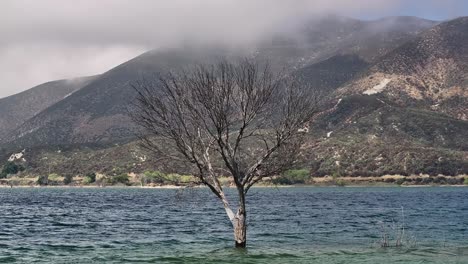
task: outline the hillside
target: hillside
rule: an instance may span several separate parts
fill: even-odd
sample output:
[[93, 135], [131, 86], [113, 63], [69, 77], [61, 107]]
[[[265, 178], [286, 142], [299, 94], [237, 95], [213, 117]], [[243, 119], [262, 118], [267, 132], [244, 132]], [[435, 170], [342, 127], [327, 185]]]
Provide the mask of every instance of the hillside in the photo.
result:
[[88, 84], [98, 76], [93, 76], [91, 77], [84, 77], [65, 80], [52, 81], [39, 85], [28, 90], [15, 95], [0, 99], [0, 143], [4, 140], [6, 135], [17, 128], [26, 121], [50, 106], [70, 95]]
[[[33, 146], [115, 142], [130, 140], [134, 135], [134, 128], [127, 115], [127, 108], [134, 95], [130, 84], [143, 76], [221, 57], [230, 56], [225, 49], [197, 49], [190, 46], [183, 49], [165, 50], [148, 52], [105, 73], [91, 82], [84, 88], [45, 110], [26, 122], [8, 135], [8, 147], [19, 148]], [[274, 40], [269, 44], [263, 44], [256, 51], [247, 53], [262, 59], [268, 60], [279, 69], [285, 68], [292, 71], [333, 56], [355, 51], [390, 50], [397, 47], [397, 44], [413, 37], [419, 32], [434, 24], [433, 22], [421, 19], [412, 18], [411, 26], [406, 26], [407, 17], [392, 18], [390, 24], [387, 20], [369, 21], [362, 21], [338, 17], [329, 17], [318, 21], [314, 21], [293, 33], [283, 33], [278, 35], [283, 41]], [[309, 76], [322, 76], [321, 69], [313, 66], [305, 70]], [[330, 72], [325, 74], [329, 80], [334, 80], [332, 67], [341, 61], [333, 61], [328, 68]], [[356, 68], [344, 69], [353, 73], [349, 76], [342, 75], [341, 83], [354, 76]], [[245, 50], [233, 53], [233, 55], [245, 55]], [[370, 40], [359, 44], [355, 43], [357, 39]], [[359, 67], [364, 66], [368, 62], [358, 61]], [[362, 60], [355, 56], [354, 60]]]
[[337, 55], [353, 54], [359, 57], [366, 62], [371, 63], [377, 59], [428, 29], [437, 24], [437, 22], [420, 18], [399, 16], [370, 21], [366, 21], [337, 16], [328, 16], [328, 17], [312, 19], [307, 23], [291, 32], [285, 33], [279, 33], [269, 42], [262, 43], [257, 52], [258, 56], [272, 61], [272, 64], [289, 65], [296, 69], [324, 60]]
[[320, 90], [325, 90], [328, 92], [332, 92], [354, 78], [363, 71], [368, 68], [369, 64], [365, 60], [354, 54], [349, 55], [337, 55], [317, 63], [303, 67], [294, 73], [304, 82], [315, 89]]
[[302, 166], [311, 168], [315, 175], [379, 176], [389, 174], [399, 174], [406, 175], [423, 173], [433, 175], [456, 175], [468, 173], [468, 144], [466, 140], [468, 136], [468, 122], [454, 118], [445, 114], [412, 107], [402, 107], [389, 101], [385, 101], [375, 95], [352, 95], [343, 98], [338, 104], [323, 115], [314, 123], [313, 132], [307, 149], [304, 154]]
[[382, 57], [334, 92], [334, 105], [315, 123], [314, 130], [320, 136], [307, 160], [312, 160], [317, 173], [328, 174], [335, 172], [346, 175], [362, 175], [366, 174], [381, 175], [391, 173], [422, 173], [454, 175], [468, 173], [468, 146], [466, 142], [468, 135], [468, 63], [468, 48], [463, 44], [468, 42], [468, 18], [465, 17], [439, 24]]
[[439, 24], [434, 22], [410, 17], [399, 17], [368, 21], [331, 17], [317, 22], [321, 27], [305, 27], [290, 35], [278, 35], [271, 43], [263, 44], [255, 51], [234, 51], [221, 48], [191, 48], [151, 51], [116, 67], [87, 83], [84, 87], [45, 109], [8, 134], [8, 142], [0, 147], [0, 159], [7, 160], [11, 153], [27, 149], [24, 156], [28, 174], [40, 175], [51, 171], [61, 174], [82, 174], [90, 172], [109, 174], [119, 171], [138, 173], [155, 168], [171, 172], [187, 173], [184, 166], [150, 157], [135, 141], [135, 128], [127, 114], [134, 92], [130, 84], [143, 77], [201, 62], [213, 61], [222, 58], [249, 55], [268, 60], [278, 69], [286, 69], [313, 87], [327, 92], [331, 99], [311, 127], [310, 134], [297, 168], [308, 168], [313, 175], [379, 176], [387, 174], [405, 174], [455, 175], [468, 173], [468, 129], [467, 48], [468, 18], [461, 18]]
[[468, 17], [463, 17], [440, 24], [423, 33], [416, 38], [387, 54], [377, 61], [366, 73], [349, 85], [341, 89], [341, 95], [354, 94], [377, 94], [394, 102], [401, 106], [417, 107], [444, 113], [462, 120], [468, 120], [468, 46], [464, 43], [468, 43]]
[[169, 50], [158, 52], [154, 51], [148, 52], [129, 61], [103, 74], [78, 91], [42, 111], [26, 122], [13, 132], [9, 134], [10, 142], [9, 146], [24, 147], [54, 145], [83, 144], [81, 143], [96, 144], [123, 141], [134, 138], [134, 126], [128, 116], [128, 107], [132, 103], [135, 93], [131, 84], [145, 77], [152, 77], [159, 72], [165, 72], [170, 69], [177, 68], [200, 61], [206, 61], [227, 54], [223, 52], [200, 50]]

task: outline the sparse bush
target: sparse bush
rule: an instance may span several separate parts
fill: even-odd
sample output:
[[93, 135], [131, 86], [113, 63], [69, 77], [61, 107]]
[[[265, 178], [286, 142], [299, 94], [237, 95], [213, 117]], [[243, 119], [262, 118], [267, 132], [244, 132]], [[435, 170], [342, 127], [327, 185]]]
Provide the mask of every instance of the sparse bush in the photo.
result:
[[16, 163], [12, 162], [7, 162], [3, 167], [1, 172], [0, 173], [0, 178], [6, 178], [7, 176], [7, 175], [11, 174], [13, 175], [25, 170], [25, 168], [21, 165], [17, 165]]
[[96, 180], [96, 173], [92, 172], [94, 173], [89, 173], [84, 177], [83, 182], [86, 184], [90, 184], [95, 182]]
[[163, 182], [171, 184], [178, 185], [181, 177], [179, 174], [171, 173], [172, 174], [168, 174], [164, 177]]
[[63, 183], [66, 185], [70, 185], [68, 184], [72, 183], [73, 180], [73, 176], [71, 175], [66, 175], [64, 178]]
[[159, 171], [145, 171], [143, 175], [142, 175], [140, 179], [142, 184], [143, 185], [152, 183], [157, 184], [162, 184], [166, 178], [166, 174], [163, 173]]
[[447, 184], [452, 185], [456, 185], [463, 184], [464, 180], [462, 178], [448, 177], [447, 180]]
[[289, 170], [284, 173], [283, 176], [284, 177], [288, 179], [292, 184], [303, 184], [308, 180], [310, 173], [311, 172], [307, 169], [292, 169], [294, 170]]
[[167, 174], [160, 171], [145, 171], [142, 176], [141, 174], [140, 176], [140, 180], [142, 185], [151, 184], [172, 184], [177, 185], [182, 184], [186, 184], [194, 181], [194, 177], [190, 175], [182, 175], [175, 173], [171, 173]]
[[88, 176], [85, 176], [83, 179], [83, 183], [86, 184], [90, 184], [94, 182], [94, 181], [91, 180], [93, 179]]
[[111, 183], [114, 184], [123, 184], [128, 185], [129, 183], [129, 178], [128, 174], [124, 173], [119, 175], [111, 177]]
[[167, 174], [164, 180], [165, 184], [166, 183], [177, 185], [188, 183], [194, 180], [192, 176], [186, 175], [182, 175], [174, 173], [170, 173], [172, 174]]
[[118, 167], [114, 167], [111, 171], [110, 175], [113, 176], [118, 176], [127, 172], [128, 170]]
[[335, 180], [340, 177], [341, 177], [341, 173], [339, 171], [335, 171], [334, 173], [333, 171], [332, 178]]
[[48, 176], [48, 180], [51, 181], [56, 181], [61, 179], [61, 176], [55, 173], [50, 174]]
[[279, 176], [281, 177], [277, 177], [273, 179], [272, 178], [272, 183], [276, 185], [291, 185], [293, 184], [290, 179], [286, 178], [287, 177]]
[[446, 178], [442, 176], [436, 176], [438, 177], [434, 178], [433, 182], [437, 184], [446, 184]]
[[422, 178], [411, 178], [406, 180], [408, 181], [406, 182], [411, 182], [413, 184], [426, 184], [430, 182]]
[[346, 185], [345, 181], [342, 179], [340, 179], [341, 175], [340, 171], [336, 170], [338, 171], [335, 171], [332, 175], [333, 183], [338, 186], [341, 186], [342, 187]]
[[344, 180], [343, 179], [339, 179], [335, 181], [335, 185], [342, 187], [344, 187], [346, 184]]
[[48, 185], [49, 181], [48, 179], [48, 175], [42, 175], [38, 177], [37, 184], [42, 185]]
[[429, 184], [433, 182], [433, 178], [431, 177], [426, 177], [428, 178], [423, 178], [421, 181], [422, 184]]
[[464, 185], [468, 185], [468, 177], [465, 177], [464, 180]]
[[189, 183], [194, 181], [195, 180], [193, 176], [189, 175], [181, 175], [180, 178], [180, 182], [183, 183]]
[[55, 173], [54, 173], [47, 175], [47, 185], [58, 185], [62, 182], [64, 178], [61, 176]]
[[400, 178], [396, 180], [395, 183], [399, 185], [402, 185], [406, 180], [406, 178]]
[[308, 180], [310, 173], [310, 171], [306, 169], [296, 169], [292, 170], [289, 170], [285, 172], [279, 177], [274, 178], [272, 181], [273, 184], [280, 185], [305, 184], [304, 183]]

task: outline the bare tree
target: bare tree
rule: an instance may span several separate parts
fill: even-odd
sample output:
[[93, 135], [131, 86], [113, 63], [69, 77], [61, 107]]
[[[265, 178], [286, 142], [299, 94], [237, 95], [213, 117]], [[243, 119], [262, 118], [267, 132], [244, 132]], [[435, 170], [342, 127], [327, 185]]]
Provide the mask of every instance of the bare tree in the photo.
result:
[[[268, 65], [246, 59], [236, 63], [224, 61], [210, 65], [200, 65], [190, 69], [138, 82], [134, 86], [138, 94], [133, 115], [135, 122], [144, 128], [143, 144], [159, 155], [168, 154], [168, 144], [176, 149], [177, 153], [170, 153], [173, 158], [187, 160], [196, 170], [195, 175], [201, 184], [205, 185], [220, 199], [233, 226], [236, 247], [246, 247], [246, 195], [251, 187], [265, 177], [276, 175], [291, 167], [295, 161], [308, 129], [304, 129], [318, 109], [319, 96], [307, 87], [289, 77], [273, 73]], [[231, 176], [238, 193], [237, 209], [234, 213], [218, 177], [223, 175]]]

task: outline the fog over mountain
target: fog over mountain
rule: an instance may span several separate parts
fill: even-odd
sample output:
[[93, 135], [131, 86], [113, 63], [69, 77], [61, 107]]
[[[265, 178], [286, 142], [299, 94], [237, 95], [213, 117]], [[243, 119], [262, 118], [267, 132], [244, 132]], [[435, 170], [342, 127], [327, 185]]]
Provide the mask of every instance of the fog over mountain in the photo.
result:
[[[276, 33], [293, 32], [296, 27], [331, 13], [352, 17], [371, 19], [400, 14], [399, 9], [404, 5], [408, 5], [408, 1], [360, 0], [349, 1], [327, 0], [304, 0], [282, 1], [254, 0], [232, 0], [220, 1], [214, 0], [194, 1], [186, 0], [164, 1], [130, 0], [71, 1], [47, 0], [43, 1], [19, 0], [6, 0], [0, 2], [0, 78], [2, 82], [0, 89], [0, 98], [13, 94], [47, 81], [101, 73], [150, 49], [188, 45], [223, 44], [233, 47], [249, 47]], [[458, 1], [426, 1], [418, 8], [423, 11], [436, 8], [445, 15], [442, 19], [459, 15]], [[417, 3], [422, 1], [411, 1]]]
[[[413, 38], [419, 33], [436, 24], [432, 21], [419, 18], [403, 17], [386, 18], [375, 21], [364, 21], [338, 16], [329, 16], [325, 18], [298, 26], [294, 31], [278, 33], [268, 41], [259, 42], [257, 49], [250, 49], [235, 50], [219, 46], [187, 45], [183, 48], [159, 49], [147, 52], [104, 73], [78, 91], [38, 113], [29, 119], [11, 129], [8, 133], [0, 134], [0, 142], [17, 148], [34, 146], [107, 143], [132, 140], [135, 135], [135, 128], [128, 116], [127, 111], [135, 94], [130, 84], [143, 77], [188, 66], [195, 63], [203, 63], [224, 57], [253, 56], [261, 61], [268, 60], [275, 69], [287, 69], [290, 73], [305, 67], [300, 74], [318, 89], [329, 90], [335, 89], [349, 80], [380, 56]], [[332, 56], [335, 57], [321, 63], [317, 63]], [[347, 54], [350, 56], [338, 56]]]
[[[244, 56], [270, 62], [273, 70], [283, 70], [287, 74], [297, 75], [309, 85], [328, 95], [317, 117], [312, 121], [297, 165], [310, 171], [311, 175], [381, 176], [389, 174], [414, 175], [422, 174], [456, 176], [468, 173], [468, 151], [467, 88], [468, 20], [467, 16], [455, 18], [453, 10], [461, 1], [421, 1], [305, 1], [230, 0], [182, 1], [81, 1], [72, 5], [65, 1], [0, 1], [0, 96], [17, 93], [0, 100], [0, 163], [13, 160], [25, 168], [27, 181], [50, 172], [74, 177], [87, 171], [109, 175], [117, 167], [128, 173], [141, 173], [149, 169], [160, 168], [165, 171], [187, 174], [184, 166], [149, 156], [139, 145], [136, 135], [138, 128], [129, 116], [136, 94], [132, 86], [137, 80], [200, 63], [209, 63], [223, 58], [236, 59]], [[468, 13], [468, 3], [460, 7], [460, 12]], [[461, 184], [459, 177], [452, 179], [451, 184]], [[76, 78], [92, 74], [92, 78]], [[31, 89], [17, 94], [26, 87]]]

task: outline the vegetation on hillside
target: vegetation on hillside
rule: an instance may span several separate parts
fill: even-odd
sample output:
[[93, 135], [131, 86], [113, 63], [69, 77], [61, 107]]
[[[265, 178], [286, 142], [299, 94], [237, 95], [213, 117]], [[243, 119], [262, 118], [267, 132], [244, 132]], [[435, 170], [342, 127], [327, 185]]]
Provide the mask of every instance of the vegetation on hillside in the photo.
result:
[[1, 171], [0, 172], [0, 179], [5, 178], [9, 175], [14, 175], [25, 170], [24, 166], [20, 164], [16, 164], [15, 162], [11, 162], [9, 161], [3, 166]]

